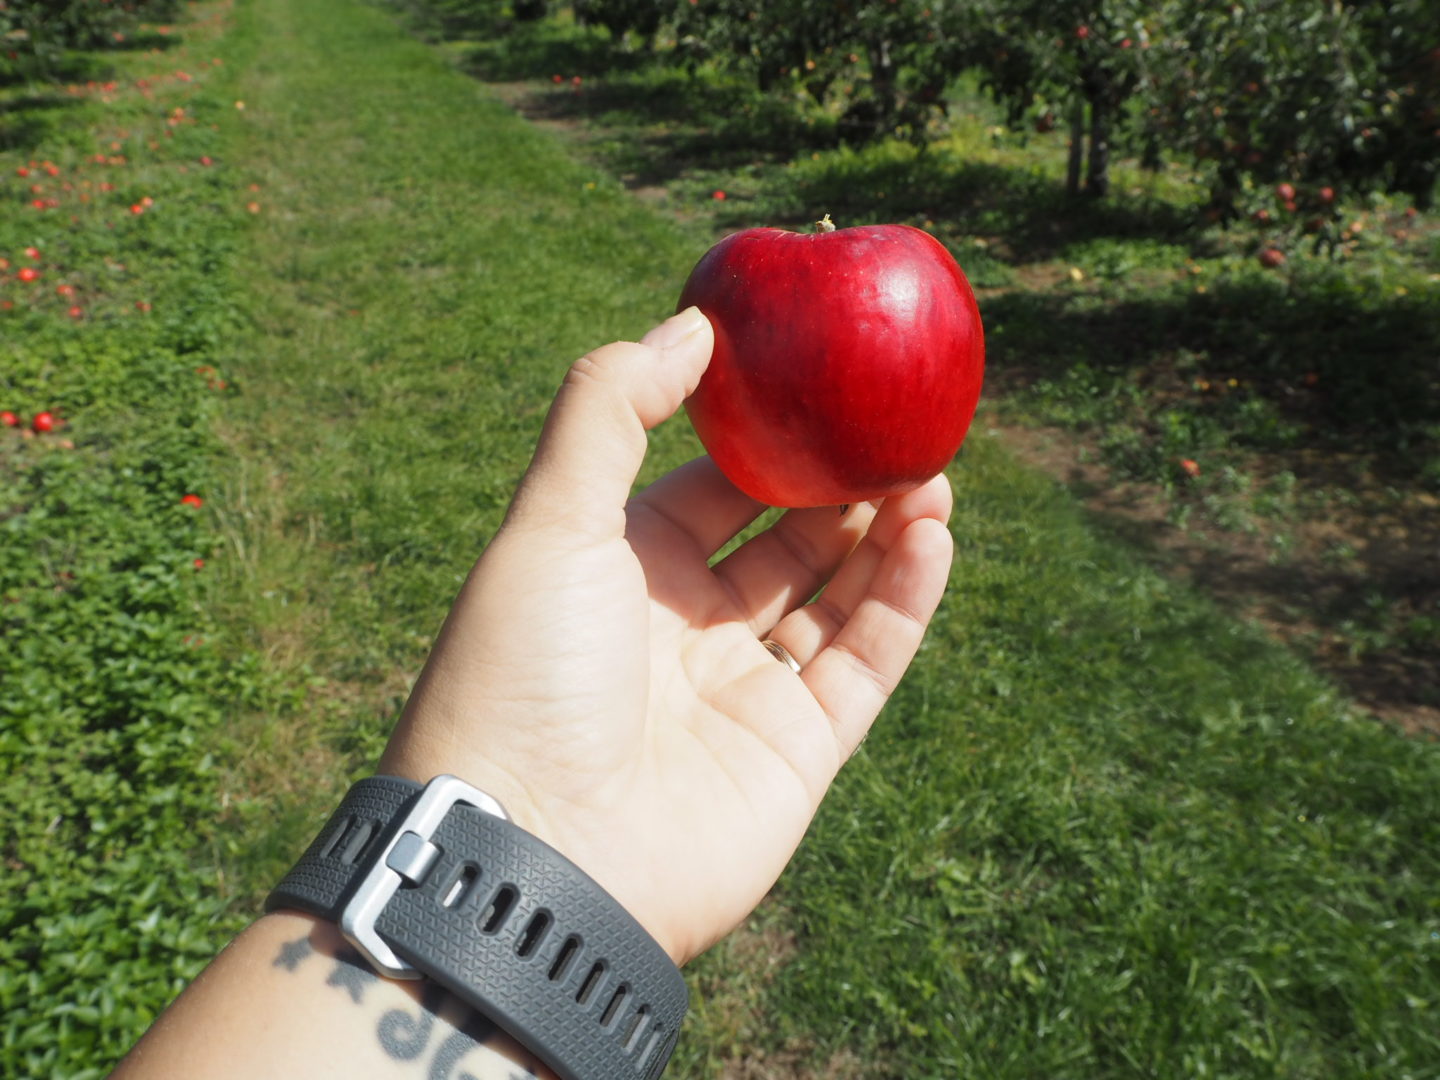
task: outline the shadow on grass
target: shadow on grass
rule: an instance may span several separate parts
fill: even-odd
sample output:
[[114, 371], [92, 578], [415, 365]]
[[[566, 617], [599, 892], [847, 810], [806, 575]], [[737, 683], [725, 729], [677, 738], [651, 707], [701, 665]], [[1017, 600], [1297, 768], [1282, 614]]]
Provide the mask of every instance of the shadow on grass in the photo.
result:
[[383, 4], [399, 13], [409, 31], [422, 39], [432, 43], [444, 42], [492, 40], [505, 37], [519, 26], [514, 18], [503, 15], [500, 5], [464, 0], [382, 0]]
[[105, 51], [118, 52], [131, 52], [152, 51], [169, 52], [180, 48], [184, 43], [183, 36], [176, 33], [162, 34], [146, 28], [129, 33], [121, 42], [106, 42]]
[[[1440, 735], [1440, 502], [1419, 492], [1440, 473], [1440, 301], [1377, 294], [1333, 267], [1296, 283], [1256, 274], [1210, 284], [1205, 293], [1176, 288], [1098, 305], [1061, 292], [1012, 292], [987, 299], [986, 321], [1002, 329], [991, 352], [992, 384], [1003, 394], [1090, 371], [1100, 394], [1145, 387], [1143, 396], [1122, 401], [1119, 421], [1109, 424], [1102, 406], [1084, 439], [1101, 443], [1099, 458], [1111, 460], [1104, 442], [1134, 424], [1135, 443], [1120, 450], [1147, 462], [1146, 477], [1177, 456], [1171, 425], [1196, 419], [1198, 427], [1256, 455], [1260, 474], [1291, 474], [1299, 491], [1325, 493], [1323, 520], [1296, 533], [1296, 547], [1280, 559], [1257, 537], [1233, 536], [1219, 547], [1173, 528], [1150, 489], [1115, 482], [1114, 472], [1073, 465], [1060, 471], [1105, 527], [1157, 552], [1234, 612], [1258, 619], [1304, 651], [1357, 701], [1413, 730]], [[1237, 391], [1198, 393], [1192, 387], [1201, 374], [1211, 387], [1237, 379]], [[1073, 381], [1063, 393], [1079, 399], [1085, 392]], [[1178, 367], [1185, 356], [1198, 366]]]
[[[1355, 502], [1339, 525], [1354, 549], [1345, 559], [1327, 559], [1312, 549], [1277, 562], [1260, 545], [1241, 543], [1209, 544], [1171, 529], [1146, 498], [1082, 477], [1078, 468], [1067, 478], [1073, 492], [1085, 499], [1093, 524], [1149, 557], [1171, 575], [1178, 571], [1235, 616], [1254, 620], [1303, 654], [1353, 700], [1412, 734], [1440, 740], [1440, 690], [1434, 675], [1440, 668], [1440, 640], [1435, 613], [1440, 610], [1440, 504], [1408, 505], [1398, 515], [1388, 492], [1368, 485], [1353, 495]], [[1346, 483], [1351, 478], [1326, 474], [1323, 463], [1311, 484]]]
[[57, 93], [37, 93], [0, 101], [0, 150], [28, 150], [41, 144], [64, 120], [64, 112], [77, 104], [79, 99]]
[[1128, 372], [1153, 383], [1178, 355], [1199, 356], [1206, 378], [1243, 380], [1249, 390], [1267, 399], [1280, 416], [1300, 426], [1305, 445], [1376, 452], [1402, 474], [1422, 465], [1425, 444], [1433, 454], [1440, 419], [1440, 305], [1435, 299], [1375, 295], [1334, 267], [1303, 283], [1250, 275], [1211, 284], [1203, 294], [1189, 287], [1174, 287], [1103, 304], [1081, 304], [1074, 295], [1057, 292], [1011, 292], [987, 300], [986, 320], [1005, 327], [1004, 352], [994, 358], [1002, 381], [1022, 388], [1083, 365], [1101, 372]]
[[464, 70], [482, 81], [501, 82], [548, 78], [557, 74], [567, 81], [573, 77], [594, 78], [645, 69], [662, 70], [654, 55], [646, 51], [625, 51], [616, 47], [605, 33], [547, 22], [497, 25], [492, 22], [485, 27], [457, 29], [445, 35], [448, 40], [467, 40], [473, 43], [464, 60]]
[[106, 77], [110, 70], [99, 55], [92, 53], [72, 51], [53, 61], [41, 72], [31, 72], [18, 68], [0, 74], [0, 88], [38, 83], [53, 84], [81, 83]]
[[1052, 259], [1071, 245], [1100, 238], [1139, 239], [1174, 244], [1198, 251], [1201, 232], [1192, 210], [1159, 200], [1136, 197], [1097, 200], [1069, 197], [1058, 179], [1030, 169], [969, 160], [941, 145], [922, 150], [894, 142], [855, 149], [811, 163], [802, 162], [796, 176], [782, 178], [772, 195], [779, 210], [791, 207], [791, 220], [808, 221], [811, 207], [822, 206], [838, 219], [873, 221], [922, 218], [951, 223], [962, 232], [997, 237], [1009, 262], [1020, 264]]
[[833, 124], [804, 118], [789, 107], [757, 97], [745, 86], [706, 84], [703, 108], [692, 104], [697, 92], [692, 79], [681, 71], [647, 71], [643, 76], [614, 78], [573, 87], [529, 93], [517, 104], [526, 117], [569, 124], [597, 121], [604, 128], [623, 135], [598, 139], [594, 148], [606, 165], [630, 186], [661, 185], [692, 174], [783, 163], [797, 152], [834, 145]]

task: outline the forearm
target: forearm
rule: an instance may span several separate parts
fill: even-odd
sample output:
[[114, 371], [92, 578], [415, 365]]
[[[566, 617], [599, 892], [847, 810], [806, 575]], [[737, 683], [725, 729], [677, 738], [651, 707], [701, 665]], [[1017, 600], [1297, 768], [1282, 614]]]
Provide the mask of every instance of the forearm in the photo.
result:
[[516, 1080], [552, 1077], [529, 1053], [475, 1011], [427, 981], [394, 981], [375, 975], [333, 925], [302, 914], [275, 913], [258, 920], [218, 956], [199, 978], [171, 1005], [113, 1074], [115, 1080], [206, 1077], [215, 1080], [283, 1080], [290, 1077], [382, 1078], [440, 1080]]

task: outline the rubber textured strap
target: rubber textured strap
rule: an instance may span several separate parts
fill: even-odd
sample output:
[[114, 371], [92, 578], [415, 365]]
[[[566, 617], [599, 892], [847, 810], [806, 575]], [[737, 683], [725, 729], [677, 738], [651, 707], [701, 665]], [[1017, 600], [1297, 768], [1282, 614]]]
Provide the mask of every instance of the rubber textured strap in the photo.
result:
[[562, 854], [498, 815], [456, 800], [428, 836], [408, 830], [408, 820], [427, 788], [397, 777], [371, 777], [355, 784], [305, 854], [267, 899], [266, 910], [297, 909], [343, 924], [384, 864], [394, 870], [393, 894], [373, 916], [373, 931], [412, 972], [387, 970], [387, 974], [433, 979], [507, 1031], [564, 1080], [651, 1080], [662, 1072], [674, 1048], [689, 999], [683, 976], [661, 947], [619, 903]]

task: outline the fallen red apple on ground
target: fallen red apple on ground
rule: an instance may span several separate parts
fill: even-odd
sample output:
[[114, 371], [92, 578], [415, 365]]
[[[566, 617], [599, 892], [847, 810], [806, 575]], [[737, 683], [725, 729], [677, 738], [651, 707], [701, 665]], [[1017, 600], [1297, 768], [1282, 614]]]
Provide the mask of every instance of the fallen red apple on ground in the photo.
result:
[[980, 313], [966, 277], [949, 252], [929, 234], [907, 225], [882, 225], [835, 229], [827, 217], [814, 234], [756, 227], [721, 240], [698, 262], [681, 293], [679, 308], [697, 305], [715, 328], [712, 362], [686, 407], [700, 440], [726, 476], [747, 495], [776, 507], [840, 505], [904, 493], [944, 470], [960, 447], [975, 411], [983, 379], [984, 345]]
[[48, 411], [42, 411], [33, 417], [31, 426], [33, 431], [38, 434], [52, 432], [56, 425], [56, 420], [53, 414]]

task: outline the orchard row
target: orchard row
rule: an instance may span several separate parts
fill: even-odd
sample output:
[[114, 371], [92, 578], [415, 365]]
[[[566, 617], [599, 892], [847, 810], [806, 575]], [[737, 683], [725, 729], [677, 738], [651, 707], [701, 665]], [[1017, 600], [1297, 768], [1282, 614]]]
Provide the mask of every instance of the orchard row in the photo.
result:
[[1131, 153], [1153, 168], [1171, 159], [1198, 163], [1208, 180], [1213, 214], [1228, 221], [1250, 211], [1246, 193], [1291, 183], [1313, 218], [1327, 189], [1345, 199], [1377, 188], [1407, 195], [1423, 210], [1432, 203], [1440, 152], [1440, 34], [1432, 0], [1397, 0], [1385, 5], [1340, 4], [1322, 0], [1259, 4], [1210, 3], [1205, 0], [1089, 0], [1084, 4], [1037, 4], [1014, 0], [574, 0], [580, 19], [608, 28], [620, 48], [648, 48], [680, 65], [711, 63], [746, 71], [765, 92], [806, 95], [837, 111], [839, 136], [853, 142], [899, 134], [921, 143], [932, 136], [954, 79], [969, 72], [1008, 110], [1011, 124], [1045, 134], [1057, 128], [1070, 131], [1069, 189], [1098, 196], [1108, 194], [1111, 150]]

